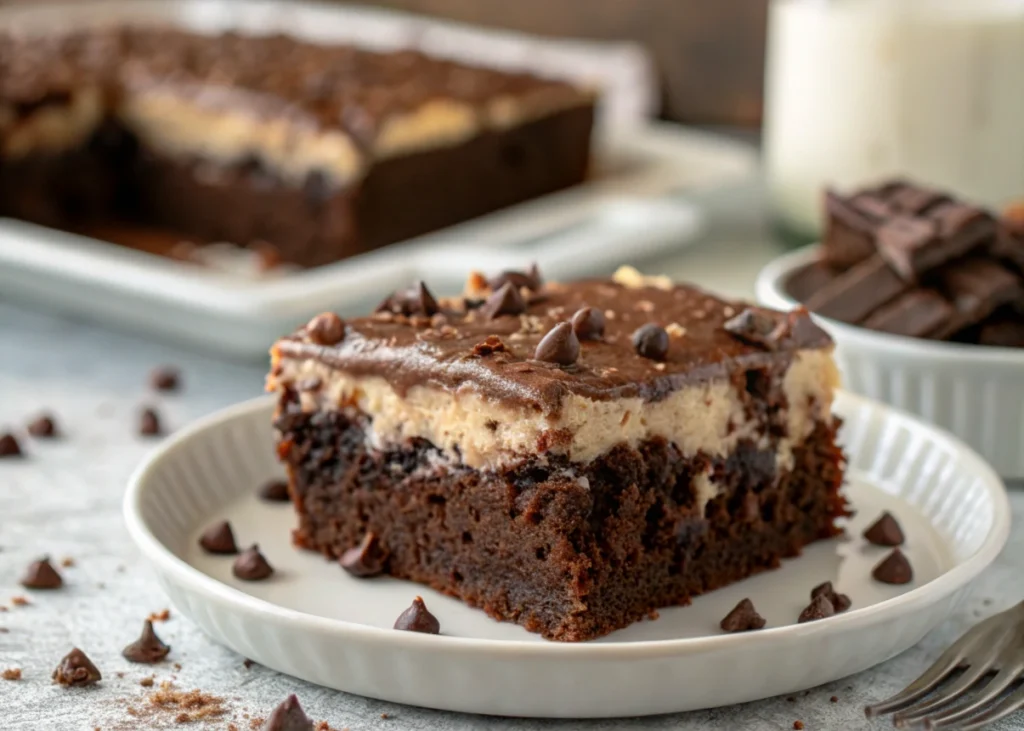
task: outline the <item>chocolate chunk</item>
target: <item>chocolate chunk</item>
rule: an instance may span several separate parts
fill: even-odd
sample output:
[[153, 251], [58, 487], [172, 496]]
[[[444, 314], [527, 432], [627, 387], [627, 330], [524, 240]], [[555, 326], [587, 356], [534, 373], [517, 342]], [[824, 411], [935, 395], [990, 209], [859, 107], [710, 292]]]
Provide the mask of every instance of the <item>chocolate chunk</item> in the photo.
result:
[[875, 255], [842, 273], [804, 302], [809, 309], [820, 315], [856, 325], [879, 307], [908, 289], [909, 285], [892, 270], [881, 256]]
[[877, 581], [889, 584], [902, 585], [913, 581], [913, 572], [910, 564], [906, 557], [899, 548], [894, 548], [890, 554], [873, 568], [872, 575]]
[[260, 552], [256, 543], [241, 553], [236, 559], [233, 565], [233, 573], [236, 578], [247, 581], [257, 581], [266, 579], [273, 574], [273, 569], [266, 559]]
[[224, 555], [229, 555], [238, 553], [236, 542], [229, 522], [225, 520], [212, 525], [203, 532], [198, 543], [208, 553]]
[[20, 581], [21, 585], [27, 588], [44, 590], [61, 588], [63, 584], [62, 577], [52, 565], [47, 557], [30, 563]]
[[887, 196], [887, 205], [898, 212], [914, 215], [921, 215], [943, 203], [949, 202], [949, 197], [942, 193], [922, 187], [910, 184], [904, 184]]
[[811, 602], [801, 613], [798, 619], [798, 623], [803, 623], [823, 619], [835, 615], [835, 609], [828, 597], [823, 594], [820, 594], [813, 598]]
[[503, 315], [519, 315], [526, 311], [526, 304], [516, 286], [510, 282], [506, 282], [488, 298], [480, 311], [488, 319], [494, 319]]
[[570, 322], [562, 322], [551, 329], [541, 340], [537, 346], [534, 356], [536, 360], [553, 363], [565, 366], [572, 365], [577, 361], [580, 351], [580, 343]]
[[81, 687], [94, 684], [102, 679], [101, 673], [88, 657], [79, 648], [75, 648], [62, 659], [52, 675], [53, 681], [65, 687]]
[[882, 306], [863, 321], [861, 326], [881, 332], [912, 337], [924, 337], [945, 327], [954, 320], [955, 309], [938, 292], [928, 289], [915, 289], [902, 294], [888, 304]]
[[141, 410], [139, 421], [139, 433], [143, 436], [159, 436], [163, 433], [158, 413], [152, 407], [148, 407]]
[[976, 342], [982, 345], [998, 347], [1024, 347], [1024, 319], [1014, 313], [1013, 315], [997, 315], [990, 320], [982, 324], [977, 333]]
[[727, 632], [742, 632], [764, 628], [766, 621], [756, 611], [752, 602], [749, 598], [744, 598], [722, 619], [720, 625], [721, 629]]
[[979, 323], [1004, 304], [1024, 302], [1024, 280], [998, 263], [987, 259], [973, 257], [959, 261], [941, 271], [937, 276], [940, 287], [953, 304], [955, 316], [951, 316], [949, 326], [940, 337], [947, 337], [957, 330]]
[[146, 619], [140, 637], [125, 647], [122, 652], [123, 657], [133, 663], [154, 664], [164, 659], [169, 653], [171, 648], [163, 642], [155, 633], [152, 622]]
[[162, 366], [153, 370], [150, 375], [150, 384], [152, 388], [158, 391], [169, 392], [178, 390], [180, 386], [180, 374], [177, 368], [169, 366]]
[[472, 356], [485, 357], [500, 352], [506, 352], [506, 347], [499, 337], [492, 335], [487, 337], [484, 341], [475, 345], [472, 351]]
[[345, 324], [339, 316], [332, 312], [325, 312], [312, 318], [306, 326], [306, 334], [310, 341], [316, 344], [326, 346], [332, 346], [343, 340], [345, 333]]
[[350, 574], [357, 577], [364, 578], [375, 576], [383, 573], [386, 554], [382, 549], [376, 535], [372, 532], [367, 532], [358, 546], [349, 549], [343, 553], [339, 561], [342, 568]]
[[935, 208], [928, 213], [928, 217], [936, 221], [943, 241], [940, 260], [932, 262], [932, 266], [960, 257], [983, 245], [989, 245], [993, 242], [998, 230], [998, 223], [995, 217], [985, 210], [976, 206], [950, 201]]
[[438, 313], [440, 309], [435, 299], [426, 286], [424, 282], [419, 281], [410, 289], [395, 293], [383, 301], [377, 308], [377, 312], [385, 311], [407, 316], [418, 315], [430, 317]]
[[823, 260], [833, 267], [850, 267], [874, 254], [874, 233], [877, 227], [878, 218], [830, 190], [825, 195], [826, 222], [822, 250]]
[[290, 502], [289, 486], [287, 480], [270, 480], [259, 489], [259, 497], [264, 500], [270, 502]]
[[832, 268], [821, 262], [814, 262], [792, 272], [787, 278], [784, 285], [786, 292], [799, 302], [804, 302], [838, 275]]
[[650, 323], [639, 327], [632, 335], [632, 343], [637, 354], [651, 360], [664, 361], [667, 356], [670, 344], [669, 335], [665, 329], [657, 325]]
[[864, 531], [863, 536], [868, 542], [874, 545], [890, 547], [902, 545], [905, 539], [902, 529], [895, 517], [889, 511], [884, 511], [875, 522]]
[[16, 438], [12, 434], [6, 433], [0, 436], [0, 458], [11, 457], [18, 457], [23, 455], [19, 444]]
[[421, 597], [417, 596], [410, 607], [400, 614], [394, 625], [394, 629], [432, 634], [440, 634], [440, 626], [437, 618], [428, 611]]
[[932, 256], [932, 251], [941, 245], [937, 223], [931, 220], [906, 216], [899, 216], [888, 221], [880, 227], [877, 237], [878, 251], [887, 262], [902, 279], [908, 282], [916, 282], [919, 275], [929, 267]]
[[536, 291], [540, 289], [541, 283], [541, 279], [539, 271], [535, 263], [527, 273], [517, 271], [507, 270], [492, 278], [488, 283], [491, 289], [496, 291], [507, 284], [512, 284], [516, 289], [525, 288], [531, 291]]
[[313, 731], [314, 725], [312, 721], [303, 710], [296, 695], [292, 694], [284, 701], [278, 705], [260, 728], [260, 731]]
[[831, 581], [827, 581], [813, 588], [810, 596], [812, 600], [823, 594], [832, 605], [836, 613], [840, 613], [849, 609], [852, 603], [849, 596], [835, 591]]
[[600, 341], [604, 334], [606, 322], [605, 314], [599, 309], [591, 307], [584, 307], [576, 312], [571, 320], [574, 331], [580, 341]]
[[722, 328], [742, 341], [761, 346], [769, 350], [777, 350], [790, 332], [789, 321], [779, 317], [776, 313], [760, 308], [748, 307], [737, 315], [724, 323]]
[[57, 436], [58, 432], [55, 421], [52, 416], [45, 414], [38, 417], [28, 424], [27, 429], [28, 433], [34, 437], [39, 438], [51, 438]]

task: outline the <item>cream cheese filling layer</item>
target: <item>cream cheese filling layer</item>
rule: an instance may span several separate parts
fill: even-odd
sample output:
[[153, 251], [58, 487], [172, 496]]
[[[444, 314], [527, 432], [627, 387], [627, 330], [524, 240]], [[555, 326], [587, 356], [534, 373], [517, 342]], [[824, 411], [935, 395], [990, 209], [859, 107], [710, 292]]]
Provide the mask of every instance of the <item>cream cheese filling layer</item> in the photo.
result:
[[[453, 460], [478, 469], [497, 469], [520, 461], [527, 455], [565, 455], [573, 462], [590, 462], [620, 444], [635, 445], [659, 436], [675, 444], [686, 457], [701, 453], [713, 456], [727, 456], [741, 440], [751, 439], [767, 447], [766, 424], [747, 418], [741, 394], [727, 381], [714, 381], [681, 388], [659, 402], [647, 402], [638, 398], [598, 401], [575, 395], [567, 397], [557, 417], [488, 400], [468, 386], [453, 392], [431, 387], [414, 387], [402, 396], [380, 377], [355, 377], [312, 360], [281, 360], [281, 373], [267, 384], [272, 390], [313, 378], [320, 382], [319, 391], [300, 393], [304, 411], [354, 408], [370, 417], [368, 438], [373, 447], [384, 448], [418, 437], [427, 440]], [[777, 448], [780, 470], [792, 463], [792, 449], [809, 435], [817, 422], [830, 419], [833, 391], [839, 379], [829, 351], [809, 350], [796, 353], [782, 383], [789, 404], [786, 418], [789, 431]]]
[[18, 159], [38, 151], [57, 153], [73, 149], [82, 145], [99, 126], [105, 113], [102, 96], [98, 89], [85, 87], [72, 94], [68, 102], [59, 105], [51, 104], [44, 105], [24, 117], [18, 118], [14, 111], [6, 106], [0, 106], [0, 132], [3, 136], [2, 145], [3, 156], [8, 159]]

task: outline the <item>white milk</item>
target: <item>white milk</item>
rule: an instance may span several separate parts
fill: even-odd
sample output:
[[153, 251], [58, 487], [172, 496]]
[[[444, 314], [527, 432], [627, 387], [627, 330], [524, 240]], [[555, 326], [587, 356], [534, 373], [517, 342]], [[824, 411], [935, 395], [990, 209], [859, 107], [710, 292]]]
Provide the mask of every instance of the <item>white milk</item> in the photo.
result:
[[848, 189], [900, 173], [996, 208], [1024, 195], [1024, 0], [774, 0], [771, 10], [767, 78], [767, 103], [764, 137], [768, 184], [774, 213], [786, 227], [809, 237], [819, 231], [822, 188], [828, 184]]

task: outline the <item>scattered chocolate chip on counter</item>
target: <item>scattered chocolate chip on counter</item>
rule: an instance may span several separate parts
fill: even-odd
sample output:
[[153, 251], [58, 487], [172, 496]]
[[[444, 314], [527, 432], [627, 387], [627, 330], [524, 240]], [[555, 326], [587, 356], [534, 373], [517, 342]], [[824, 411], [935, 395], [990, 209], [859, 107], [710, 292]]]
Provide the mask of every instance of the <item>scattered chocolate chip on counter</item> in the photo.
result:
[[14, 606], [21, 607], [28, 606], [32, 603], [25, 597], [23, 596], [15, 596], [11, 598], [11, 604]]
[[58, 436], [58, 431], [54, 417], [49, 414], [42, 414], [30, 422], [26, 428], [27, 432], [32, 436], [38, 438], [53, 438]]
[[160, 639], [155, 632], [151, 620], [146, 619], [140, 637], [125, 647], [122, 652], [123, 657], [133, 663], [150, 664], [162, 661], [168, 654], [171, 648]]
[[829, 699], [831, 703], [836, 703], [840, 700], [839, 699], [837, 696], [833, 695]]
[[913, 571], [908, 559], [899, 548], [894, 548], [890, 554], [873, 568], [872, 575], [877, 581], [889, 584], [900, 585], [910, 583], [913, 579]]
[[802, 731], [804, 728], [804, 724], [801, 720], [797, 720], [793, 722], [793, 728], [797, 731]]
[[495, 319], [502, 316], [516, 316], [525, 312], [527, 307], [517, 287], [510, 282], [506, 282], [495, 292], [490, 296], [479, 310], [482, 316], [489, 320]]
[[259, 493], [259, 497], [264, 500], [270, 502], [289, 502], [290, 498], [288, 486], [288, 481], [278, 479], [269, 481], [260, 488]]
[[26, 588], [38, 590], [49, 590], [61, 588], [63, 584], [62, 578], [50, 562], [48, 556], [30, 563], [20, 581], [21, 585]]
[[802, 623], [824, 619], [832, 616], [836, 613], [834, 607], [825, 594], [818, 594], [811, 602], [801, 613], [798, 619], [798, 623]]
[[727, 632], [743, 632], [753, 630], [762, 629], [766, 623], [765, 619], [758, 614], [750, 598], [744, 598], [722, 619], [720, 625], [721, 629]]
[[199, 544], [207, 553], [222, 555], [230, 555], [237, 554], [238, 550], [232, 528], [229, 522], [225, 520], [216, 523], [207, 528], [202, 534], [199, 540]]
[[155, 676], [151, 675], [141, 678], [139, 681], [139, 686], [147, 688], [152, 687], [155, 683]]
[[74, 648], [62, 659], [52, 674], [52, 678], [54, 682], [66, 687], [79, 687], [88, 686], [96, 683], [102, 679], [101, 673], [89, 658], [79, 648]]
[[152, 613], [146, 618], [150, 621], [155, 622], [167, 622], [170, 618], [170, 610], [166, 608]]
[[163, 431], [159, 415], [155, 409], [151, 407], [147, 407], [142, 409], [139, 416], [138, 429], [140, 435], [145, 436], [158, 436], [162, 435]]
[[181, 386], [181, 378], [180, 371], [176, 368], [172, 366], [161, 366], [154, 369], [150, 375], [150, 385], [154, 390], [162, 392], [171, 392], [178, 391]]
[[394, 629], [432, 634], [440, 634], [440, 627], [438, 619], [428, 611], [421, 597], [416, 596], [410, 607], [401, 613], [394, 624]]
[[266, 579], [273, 574], [273, 568], [259, 550], [258, 545], [254, 544], [238, 555], [233, 565], [233, 573], [236, 578], [246, 581], [258, 581]]
[[826, 581], [812, 589], [810, 598], [815, 599], [820, 595], [824, 595], [832, 605], [836, 613], [841, 613], [849, 609], [852, 603], [848, 595], [836, 592], [831, 581]]
[[739, 339], [750, 344], [761, 346], [769, 350], [776, 350], [787, 333], [787, 320], [777, 317], [775, 313], [760, 308], [748, 307], [722, 325], [723, 329]]
[[303, 710], [296, 695], [292, 694], [277, 706], [261, 727], [259, 731], [314, 731], [314, 725], [312, 721]]
[[358, 546], [351, 548], [344, 552], [339, 560], [341, 567], [351, 575], [361, 578], [366, 578], [379, 575], [384, 571], [386, 553], [382, 548], [376, 535], [372, 532], [367, 532]]
[[19, 443], [14, 434], [5, 433], [0, 436], [0, 458], [7, 458], [24, 456]]
[[864, 531], [863, 536], [869, 543], [878, 546], [891, 547], [903, 545], [905, 539], [904, 534], [900, 525], [894, 516], [890, 512], [884, 511], [875, 522]]

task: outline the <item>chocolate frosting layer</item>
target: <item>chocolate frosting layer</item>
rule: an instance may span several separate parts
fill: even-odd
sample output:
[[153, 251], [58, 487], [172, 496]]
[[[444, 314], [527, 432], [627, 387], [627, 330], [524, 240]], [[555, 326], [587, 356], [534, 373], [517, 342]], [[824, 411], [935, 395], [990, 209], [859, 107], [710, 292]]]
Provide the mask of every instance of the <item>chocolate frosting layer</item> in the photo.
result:
[[[597, 400], [635, 398], [656, 401], [687, 385], [724, 378], [749, 369], [769, 369], [773, 374], [782, 372], [797, 350], [830, 348], [830, 337], [813, 323], [804, 309], [788, 314], [757, 308], [758, 315], [776, 322], [769, 344], [753, 342], [725, 329], [724, 324], [748, 308], [743, 303], [720, 299], [698, 288], [640, 276], [632, 271], [611, 280], [589, 280], [569, 284], [553, 283], [520, 290], [527, 306], [524, 313], [492, 316], [482, 304], [491, 292], [479, 275], [463, 299], [440, 301], [441, 311], [429, 317], [399, 306], [409, 302], [402, 296], [391, 297], [384, 305], [394, 310], [347, 322], [343, 340], [329, 347], [312, 342], [304, 329], [278, 342], [272, 351], [275, 365], [282, 359], [313, 359], [355, 376], [378, 376], [386, 379], [400, 395], [417, 385], [452, 390], [473, 388], [487, 398], [506, 401], [547, 413], [557, 413], [566, 394]], [[606, 317], [601, 338], [580, 340], [578, 357], [570, 366], [535, 359], [541, 339], [562, 322], [571, 322], [575, 313], [585, 307], [598, 308]], [[670, 337], [665, 358], [656, 360], [639, 354], [632, 337], [640, 327], [651, 324], [663, 327]]]

